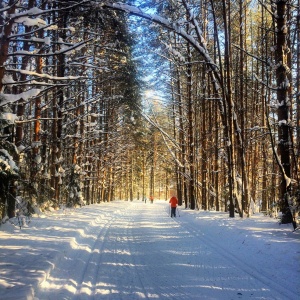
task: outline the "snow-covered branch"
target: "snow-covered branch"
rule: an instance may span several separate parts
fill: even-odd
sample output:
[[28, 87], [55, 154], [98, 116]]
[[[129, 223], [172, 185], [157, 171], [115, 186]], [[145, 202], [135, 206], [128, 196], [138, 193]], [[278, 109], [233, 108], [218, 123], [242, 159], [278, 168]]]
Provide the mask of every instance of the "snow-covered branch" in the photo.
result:
[[[169, 21], [165, 18], [154, 14], [150, 14], [143, 12], [140, 8], [122, 3], [118, 3], [102, 2], [99, 6], [103, 8], [108, 8], [125, 12], [148, 20], [156, 23], [176, 33], [186, 40], [191, 45], [197, 50], [200, 55], [204, 57], [205, 61], [209, 64], [213, 71], [217, 71], [218, 67], [212, 59], [209, 54], [207, 50], [204, 46], [204, 39], [199, 35], [200, 39], [200, 43], [192, 36], [185, 31], [178, 23]], [[100, 4], [96, 3], [94, 4], [96, 7]], [[220, 83], [219, 76], [216, 77]], [[200, 32], [198, 29], [198, 35]]]

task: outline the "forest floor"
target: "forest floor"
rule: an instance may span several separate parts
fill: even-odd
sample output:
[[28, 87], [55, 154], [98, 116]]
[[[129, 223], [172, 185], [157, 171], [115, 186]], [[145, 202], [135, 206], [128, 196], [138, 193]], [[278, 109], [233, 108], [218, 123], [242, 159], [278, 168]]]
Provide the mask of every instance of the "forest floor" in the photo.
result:
[[20, 228], [7, 223], [0, 226], [0, 299], [7, 300], [36, 299], [34, 300], [91, 299], [111, 300], [156, 299], [192, 300], [197, 299], [299, 299], [300, 291], [300, 231], [292, 232], [292, 225], [279, 225], [277, 220], [258, 214], [248, 218], [229, 218], [227, 213], [213, 212], [193, 211], [180, 208], [176, 218], [170, 218], [168, 202], [158, 200], [153, 203], [117, 201], [86, 206], [79, 209], [56, 211], [32, 218], [28, 226]]

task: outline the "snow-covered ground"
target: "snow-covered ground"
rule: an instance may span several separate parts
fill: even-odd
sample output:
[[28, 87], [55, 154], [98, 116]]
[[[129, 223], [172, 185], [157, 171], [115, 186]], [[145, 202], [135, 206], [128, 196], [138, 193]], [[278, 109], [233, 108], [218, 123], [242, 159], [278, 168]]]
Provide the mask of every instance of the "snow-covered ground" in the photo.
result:
[[53, 212], [42, 216], [33, 218], [28, 226], [21, 229], [7, 223], [0, 227], [0, 299], [6, 300], [37, 299], [41, 300], [84, 299], [176, 299], [180, 300], [207, 299], [299, 299], [300, 291], [300, 231], [292, 232], [292, 225], [279, 225], [277, 220], [259, 215], [255, 215], [249, 219], [229, 218], [226, 213], [195, 211], [180, 209], [180, 217], [170, 218], [168, 212], [168, 204], [164, 201], [156, 201], [152, 204], [139, 201], [129, 202], [116, 201], [87, 206], [80, 209]]

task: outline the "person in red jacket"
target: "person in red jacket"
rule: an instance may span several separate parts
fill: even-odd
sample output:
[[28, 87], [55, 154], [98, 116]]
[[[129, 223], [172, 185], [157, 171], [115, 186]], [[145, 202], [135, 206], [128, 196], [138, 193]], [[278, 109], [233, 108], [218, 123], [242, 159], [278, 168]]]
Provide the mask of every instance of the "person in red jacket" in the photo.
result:
[[153, 205], [154, 198], [151, 194], [150, 199], [150, 201]]
[[170, 199], [169, 201], [171, 208], [171, 217], [174, 217], [172, 216], [176, 217], [176, 209], [178, 204], [178, 200], [176, 196], [173, 195]]

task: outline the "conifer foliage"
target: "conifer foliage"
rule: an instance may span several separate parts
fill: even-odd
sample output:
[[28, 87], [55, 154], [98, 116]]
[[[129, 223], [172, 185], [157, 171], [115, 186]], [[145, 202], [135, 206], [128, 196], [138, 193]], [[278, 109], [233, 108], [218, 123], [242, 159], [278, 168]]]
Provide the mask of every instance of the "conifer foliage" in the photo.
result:
[[139, 89], [135, 74], [135, 66], [131, 56], [132, 39], [128, 31], [124, 14], [96, 9], [86, 1], [2, 1], [1, 5], [0, 108], [0, 133], [1, 216], [14, 217], [17, 198], [21, 196], [28, 206], [51, 207], [55, 208], [64, 205], [72, 206], [93, 203], [105, 200], [110, 201], [113, 197], [115, 181], [114, 173], [123, 154], [119, 149], [128, 147], [126, 139], [118, 134], [123, 130], [127, 134], [125, 128], [137, 109], [139, 102]]

